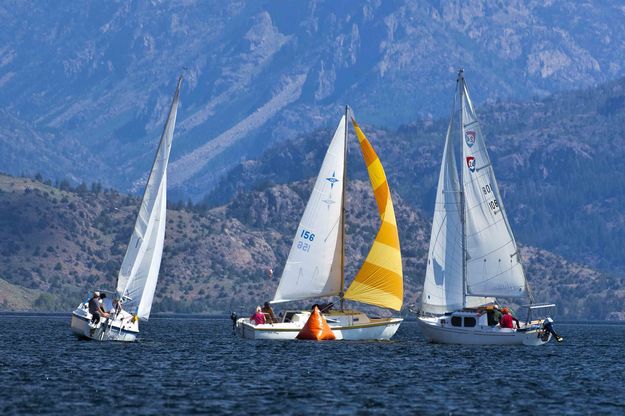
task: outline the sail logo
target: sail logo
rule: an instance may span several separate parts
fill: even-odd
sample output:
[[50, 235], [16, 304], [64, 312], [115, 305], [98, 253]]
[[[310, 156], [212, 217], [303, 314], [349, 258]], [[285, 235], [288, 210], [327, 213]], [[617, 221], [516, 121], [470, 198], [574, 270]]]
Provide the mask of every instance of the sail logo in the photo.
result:
[[465, 134], [465, 140], [468, 147], [470, 148], [475, 144], [476, 138], [476, 132], [474, 131], [466, 131]]
[[336, 178], [335, 173], [334, 171], [331, 177], [327, 177], [326, 180], [329, 181], [331, 185], [331, 189], [333, 189], [334, 184], [340, 181]]
[[326, 205], [327, 203], [328, 209], [329, 209], [331, 205], [335, 204], [337, 202], [333, 200], [332, 199], [331, 195], [329, 195], [327, 199], [321, 201], [324, 202]]
[[475, 172], [476, 168], [476, 164], [475, 157], [471, 156], [467, 156], [469, 157], [466, 157], [466, 162], [468, 167], [471, 172]]

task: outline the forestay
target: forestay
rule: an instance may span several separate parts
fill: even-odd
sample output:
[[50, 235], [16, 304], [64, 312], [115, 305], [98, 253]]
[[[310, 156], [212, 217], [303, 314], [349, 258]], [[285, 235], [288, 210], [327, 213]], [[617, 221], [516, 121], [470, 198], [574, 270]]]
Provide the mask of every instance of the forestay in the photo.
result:
[[167, 185], [166, 174], [176, 120], [182, 78], [180, 76], [166, 123], [146, 186], [131, 238], [118, 276], [117, 287], [118, 296], [128, 298], [124, 303], [124, 309], [136, 314], [140, 318], [146, 321], [149, 317], [161, 262], [166, 222], [166, 191]]
[[527, 286], [516, 243], [510, 229], [482, 133], [464, 81], [461, 79], [463, 158], [462, 169], [465, 200], [465, 215], [466, 249], [467, 253], [466, 274], [467, 294], [481, 296], [522, 297], [527, 296]]
[[314, 186], [295, 235], [281, 279], [272, 303], [284, 302], [324, 296], [338, 295], [341, 290], [341, 279], [342, 221], [345, 151], [346, 120], [343, 115], [325, 156]]
[[360, 146], [362, 155], [366, 165], [381, 220], [381, 225], [369, 252], [359, 271], [345, 294], [345, 298], [386, 308], [400, 310], [403, 302], [403, 273], [399, 239], [395, 215], [390, 190], [383, 167], [372, 146], [354, 119], [352, 121]]

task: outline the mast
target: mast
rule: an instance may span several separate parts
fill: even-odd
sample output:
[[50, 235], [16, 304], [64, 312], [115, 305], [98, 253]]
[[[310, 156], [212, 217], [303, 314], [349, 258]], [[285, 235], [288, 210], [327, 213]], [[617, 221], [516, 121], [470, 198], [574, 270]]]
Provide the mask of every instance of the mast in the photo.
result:
[[[466, 276], [467, 272], [467, 261], [466, 238], [466, 222], [465, 213], [466, 209], [464, 185], [464, 175], [461, 169], [460, 182], [460, 191], [461, 213], [462, 235], [462, 276], [463, 298], [463, 310], [466, 306], [467, 282]], [[460, 127], [459, 131], [461, 136], [460, 142], [462, 150], [463, 142], [463, 133], [464, 129], [463, 122], [463, 117], [464, 101], [463, 97], [464, 91], [464, 83], [463, 70], [461, 67], [458, 72], [458, 77], [457, 82], [459, 90], [460, 104]], [[461, 159], [464, 157], [461, 149]]]
[[341, 208], [341, 261], [340, 265], [341, 275], [340, 291], [339, 295], [340, 299], [340, 310], [343, 311], [345, 286], [345, 269], [344, 265], [345, 249], [345, 219], [346, 211], [345, 206], [346, 182], [347, 174], [346, 176], [347, 156], [348, 121], [348, 116], [349, 106], [346, 104], [345, 109], [344, 149], [343, 154], [344, 159], [343, 168], [343, 180]]

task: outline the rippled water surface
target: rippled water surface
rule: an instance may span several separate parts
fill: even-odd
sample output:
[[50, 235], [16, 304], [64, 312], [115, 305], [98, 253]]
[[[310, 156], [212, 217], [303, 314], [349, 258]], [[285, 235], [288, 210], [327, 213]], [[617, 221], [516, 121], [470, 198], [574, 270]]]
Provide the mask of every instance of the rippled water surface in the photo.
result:
[[496, 347], [435, 345], [425, 343], [415, 323], [404, 322], [392, 342], [324, 342], [294, 341], [280, 342], [243, 340], [232, 336], [230, 320], [182, 318], [156, 318], [142, 326], [142, 341], [131, 344], [78, 341], [70, 332], [69, 317], [0, 315], [0, 414], [155, 414], [225, 412], [247, 414], [387, 414], [404, 413], [465, 414], [470, 413], [625, 414], [625, 326], [600, 324], [562, 324], [557, 327], [566, 338], [563, 344], [551, 343], [542, 347]]

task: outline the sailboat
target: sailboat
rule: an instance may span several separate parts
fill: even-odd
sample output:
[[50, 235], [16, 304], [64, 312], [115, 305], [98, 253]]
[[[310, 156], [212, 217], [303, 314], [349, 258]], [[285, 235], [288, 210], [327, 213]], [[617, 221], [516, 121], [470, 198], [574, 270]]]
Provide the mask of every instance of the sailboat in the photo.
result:
[[118, 341], [135, 341], [139, 333], [139, 320], [148, 321], [150, 314], [154, 293], [156, 288], [162, 255], [166, 223], [167, 169], [176, 120], [182, 76], [180, 75], [168, 116], [145, 188], [133, 231], [119, 272], [117, 281], [115, 305], [108, 318], [103, 318], [97, 323], [92, 322], [92, 316], [89, 312], [87, 302], [81, 303], [72, 313], [71, 327], [74, 334], [82, 338]]
[[[462, 183], [458, 175], [453, 146], [453, 133], [456, 96], [447, 132], [439, 177], [421, 306], [417, 322], [424, 336], [431, 342], [463, 344], [513, 344], [540, 345], [548, 342], [552, 335], [550, 318], [534, 321], [531, 316], [550, 311], [555, 304], [535, 304], [524, 272], [518, 247], [507, 218], [485, 142], [461, 69], [457, 81], [457, 93], [460, 99], [462, 156], [461, 171]], [[518, 322], [519, 329], [501, 328], [492, 317], [498, 308], [497, 298], [529, 300], [527, 319]]]
[[[345, 114], [340, 121], [325, 155], [313, 189], [298, 227], [275, 295], [271, 303], [276, 304], [338, 295], [341, 307], [336, 310], [324, 309], [324, 315], [337, 340], [378, 340], [389, 339], [396, 333], [402, 318], [373, 318], [362, 312], [342, 308], [345, 299], [399, 311], [403, 302], [403, 278], [399, 239], [391, 195], [382, 164], [370, 143], [356, 122], [351, 110], [346, 106]], [[381, 220], [381, 225], [368, 254], [351, 284], [345, 292], [345, 205], [348, 116], [351, 112], [353, 125], [367, 169]], [[310, 311], [288, 310], [283, 313], [279, 322], [254, 325], [249, 318], [239, 318], [236, 323], [237, 331], [242, 337], [252, 339], [294, 339], [309, 318]]]

